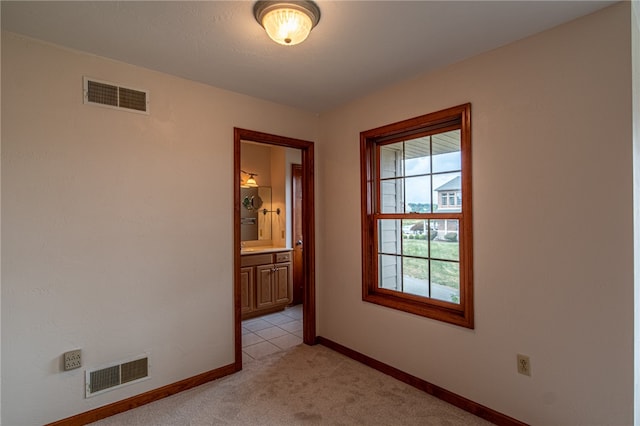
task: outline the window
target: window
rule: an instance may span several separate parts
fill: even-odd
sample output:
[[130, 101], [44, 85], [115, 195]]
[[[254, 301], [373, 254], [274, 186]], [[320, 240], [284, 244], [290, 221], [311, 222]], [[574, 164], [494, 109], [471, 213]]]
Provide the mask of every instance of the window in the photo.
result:
[[460, 106], [366, 131], [361, 133], [362, 238], [363, 264], [363, 300], [423, 316], [467, 327], [473, 328], [471, 171], [470, 103]]

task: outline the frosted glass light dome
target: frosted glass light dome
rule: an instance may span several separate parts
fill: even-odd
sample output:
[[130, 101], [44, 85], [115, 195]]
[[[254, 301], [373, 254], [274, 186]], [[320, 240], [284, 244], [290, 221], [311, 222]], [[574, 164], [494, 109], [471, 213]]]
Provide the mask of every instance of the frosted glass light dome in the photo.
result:
[[320, 16], [320, 12], [317, 6], [311, 1], [288, 2], [266, 1], [258, 1], [254, 7], [254, 14], [256, 19], [265, 29], [270, 38], [281, 45], [292, 46], [300, 43], [307, 38], [312, 28], [318, 23]]
[[294, 45], [298, 44], [306, 39], [311, 31], [312, 21], [307, 15], [297, 10], [285, 8], [287, 9], [278, 9], [270, 12], [265, 15], [262, 22], [264, 27], [270, 38], [282, 45]]

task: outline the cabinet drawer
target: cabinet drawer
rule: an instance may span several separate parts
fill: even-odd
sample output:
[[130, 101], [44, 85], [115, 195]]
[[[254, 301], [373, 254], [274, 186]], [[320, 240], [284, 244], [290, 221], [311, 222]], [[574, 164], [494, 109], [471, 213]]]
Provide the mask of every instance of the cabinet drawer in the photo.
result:
[[254, 255], [245, 255], [241, 256], [241, 265], [242, 267], [268, 264], [272, 263], [272, 254], [258, 254]]
[[288, 262], [292, 261], [291, 260], [291, 252], [284, 252], [280, 253], [276, 253], [275, 256], [275, 263]]

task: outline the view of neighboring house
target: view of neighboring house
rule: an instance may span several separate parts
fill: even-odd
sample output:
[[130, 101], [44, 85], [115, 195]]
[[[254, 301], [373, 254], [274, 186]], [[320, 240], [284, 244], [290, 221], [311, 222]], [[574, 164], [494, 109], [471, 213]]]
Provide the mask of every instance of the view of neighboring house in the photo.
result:
[[[444, 184], [436, 188], [435, 191], [437, 194], [437, 201], [436, 212], [456, 212], [461, 211], [462, 200], [461, 191], [461, 177], [457, 176]], [[434, 228], [438, 233], [436, 238], [443, 239], [446, 234], [458, 232], [458, 220], [443, 219], [433, 220], [434, 224]]]
[[434, 190], [437, 192], [437, 212], [445, 212], [460, 211], [462, 203], [461, 190], [461, 177], [457, 176]]

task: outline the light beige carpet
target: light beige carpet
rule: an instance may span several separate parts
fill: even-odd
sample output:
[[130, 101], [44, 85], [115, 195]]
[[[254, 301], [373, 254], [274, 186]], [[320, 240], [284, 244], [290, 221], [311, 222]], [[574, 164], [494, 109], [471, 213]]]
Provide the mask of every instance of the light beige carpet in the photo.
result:
[[173, 396], [94, 423], [101, 426], [120, 425], [160, 426], [167, 425], [377, 425], [486, 425], [490, 423], [320, 345], [312, 346], [301, 345], [245, 364], [240, 372]]

